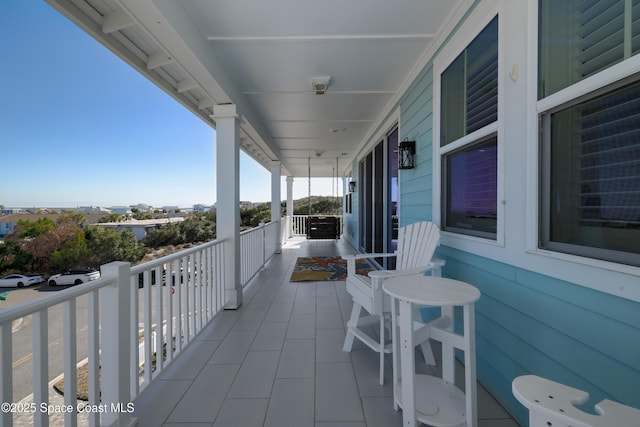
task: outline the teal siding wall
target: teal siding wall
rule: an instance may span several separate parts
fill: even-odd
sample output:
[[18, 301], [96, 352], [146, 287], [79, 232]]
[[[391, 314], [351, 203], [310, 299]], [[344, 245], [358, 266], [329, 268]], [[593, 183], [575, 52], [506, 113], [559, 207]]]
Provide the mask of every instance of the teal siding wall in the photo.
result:
[[432, 205], [432, 100], [433, 93], [432, 88], [432, 68], [428, 65], [411, 86], [399, 103], [401, 112], [400, 127], [400, 139], [416, 140], [416, 168], [412, 170], [400, 170], [400, 193], [399, 197], [400, 209], [400, 227], [418, 221], [431, 219]]
[[[447, 261], [443, 275], [468, 282], [479, 288], [482, 295], [476, 306], [476, 326], [478, 379], [505, 407], [521, 425], [528, 426], [528, 411], [513, 397], [511, 383], [516, 376], [531, 373], [589, 392], [591, 398], [582, 408], [592, 411], [594, 404], [606, 398], [640, 409], [640, 304], [545, 275], [544, 271], [534, 272], [442, 245], [436, 254]], [[429, 62], [400, 100], [400, 139], [416, 140], [416, 169], [400, 171], [400, 226], [433, 218], [433, 143], [432, 139], [433, 65]], [[354, 196], [354, 215], [347, 221], [357, 239], [357, 205]]]
[[476, 326], [478, 379], [514, 416], [523, 425], [527, 425], [528, 411], [512, 396], [511, 383], [516, 376], [532, 373], [590, 392], [590, 399], [584, 407], [593, 409], [594, 404], [606, 398], [640, 408], [640, 304], [536, 273], [442, 246], [437, 253], [447, 261], [444, 275], [471, 283], [480, 289], [482, 296], [476, 306]]
[[[447, 260], [443, 275], [471, 283], [480, 289], [482, 296], [476, 307], [476, 326], [478, 379], [507, 409], [522, 426], [528, 425], [528, 411], [512, 396], [511, 383], [516, 376], [532, 373], [587, 391], [591, 399], [583, 406], [592, 410], [594, 404], [606, 398], [640, 408], [640, 304], [574, 284], [451, 248], [442, 246], [438, 251], [438, 256]], [[429, 63], [400, 101], [400, 121], [401, 139], [416, 140], [416, 169], [400, 172], [400, 226], [422, 220], [431, 220], [433, 215], [432, 190], [433, 186], [432, 165], [432, 67]]]

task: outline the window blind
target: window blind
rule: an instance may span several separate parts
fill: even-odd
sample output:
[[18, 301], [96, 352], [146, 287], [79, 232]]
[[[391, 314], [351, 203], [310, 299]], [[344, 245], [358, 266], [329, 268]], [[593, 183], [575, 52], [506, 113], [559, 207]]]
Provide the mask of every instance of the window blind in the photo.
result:
[[474, 61], [473, 66], [468, 68], [466, 85], [467, 89], [467, 114], [466, 133], [468, 134], [489, 124], [497, 121], [497, 108], [498, 86], [497, 82], [498, 64], [498, 59], [497, 50], [489, 50], [486, 54]]
[[580, 105], [581, 123], [579, 139], [580, 143], [580, 212], [581, 224], [587, 226], [622, 228], [640, 228], [640, 126], [640, 83], [636, 83]]
[[579, 64], [577, 68], [582, 78], [592, 75], [614, 63], [624, 59], [624, 22], [625, 2], [618, 0], [582, 0], [578, 7], [579, 12], [578, 17], [579, 28], [578, 33], [579, 40], [577, 60]]

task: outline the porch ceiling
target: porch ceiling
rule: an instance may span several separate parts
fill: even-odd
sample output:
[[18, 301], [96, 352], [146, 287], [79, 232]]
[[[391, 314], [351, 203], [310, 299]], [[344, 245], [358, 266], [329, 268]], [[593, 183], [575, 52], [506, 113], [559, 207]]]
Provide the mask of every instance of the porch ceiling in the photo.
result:
[[[464, 0], [327, 0], [321, 1], [285, 0], [46, 0], [52, 5], [205, 121], [214, 126], [213, 105], [235, 103], [241, 115], [241, 148], [266, 168], [274, 160], [281, 160], [285, 175], [307, 176], [309, 160], [312, 177], [334, 177], [337, 162], [340, 175], [346, 171], [354, 158], [414, 75], [417, 66], [455, 10], [463, 6]], [[326, 95], [315, 95], [311, 87], [311, 77], [331, 77]]]

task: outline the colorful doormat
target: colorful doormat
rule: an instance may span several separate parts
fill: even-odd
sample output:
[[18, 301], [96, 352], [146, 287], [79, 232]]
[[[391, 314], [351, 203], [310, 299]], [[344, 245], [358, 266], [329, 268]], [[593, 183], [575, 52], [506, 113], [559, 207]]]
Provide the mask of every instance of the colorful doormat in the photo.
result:
[[[332, 281], [345, 280], [347, 275], [347, 261], [340, 257], [298, 257], [292, 274], [290, 280], [291, 282], [308, 281]], [[365, 275], [374, 269], [371, 266], [365, 259], [357, 260], [356, 267], [357, 273]]]

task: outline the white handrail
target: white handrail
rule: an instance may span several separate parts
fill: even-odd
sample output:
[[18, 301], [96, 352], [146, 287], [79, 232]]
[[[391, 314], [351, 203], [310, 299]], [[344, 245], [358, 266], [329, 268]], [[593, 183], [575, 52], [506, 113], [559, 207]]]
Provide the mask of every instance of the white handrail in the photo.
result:
[[[88, 354], [82, 363], [88, 363], [89, 404], [105, 406], [106, 412], [89, 414], [90, 425], [127, 425], [131, 418], [128, 405], [157, 377], [213, 318], [224, 307], [222, 275], [224, 241], [214, 241], [134, 267], [128, 263], [116, 262], [102, 266], [102, 276], [94, 281], [60, 291], [45, 298], [41, 298], [0, 311], [0, 402], [13, 402], [13, 322], [28, 316], [33, 315], [32, 341], [33, 375], [33, 392], [30, 404], [35, 408], [47, 407], [49, 403], [48, 380], [49, 351], [48, 341], [52, 309], [62, 305], [64, 324], [55, 327], [63, 330], [63, 373], [66, 378], [64, 404], [78, 408], [74, 379], [78, 362], [75, 350], [87, 347]], [[83, 318], [76, 317], [87, 296], [87, 344], [79, 344], [78, 330]], [[49, 416], [47, 411], [36, 410], [32, 421], [37, 425], [48, 423]], [[13, 424], [13, 413], [3, 411], [0, 415], [0, 425], [9, 427]], [[65, 413], [65, 425], [77, 425], [78, 411]], [[98, 389], [100, 376], [103, 386]], [[154, 367], [151, 361], [155, 355]]]

